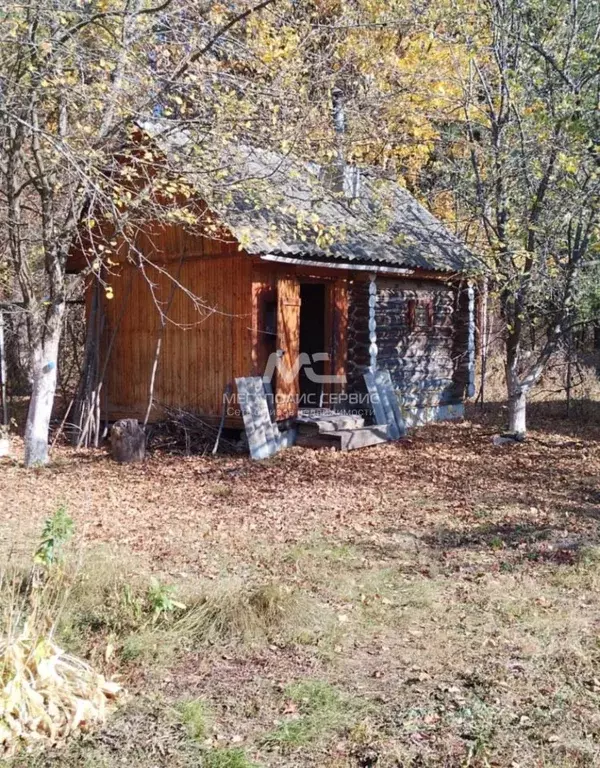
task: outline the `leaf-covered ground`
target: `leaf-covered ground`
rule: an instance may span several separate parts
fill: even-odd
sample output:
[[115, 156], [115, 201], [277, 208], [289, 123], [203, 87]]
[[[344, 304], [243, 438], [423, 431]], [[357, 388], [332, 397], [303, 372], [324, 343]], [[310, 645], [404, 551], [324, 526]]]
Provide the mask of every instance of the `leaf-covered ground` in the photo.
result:
[[114, 600], [108, 600], [102, 622], [89, 606], [67, 629], [64, 642], [79, 643], [93, 660], [122, 675], [133, 696], [101, 733], [45, 759], [39, 765], [246, 767], [250, 766], [577, 766], [600, 765], [600, 553], [598, 535], [600, 508], [600, 423], [592, 407], [584, 418], [568, 422], [540, 407], [533, 414], [531, 440], [516, 446], [493, 446], [491, 438], [503, 413], [475, 414], [470, 422], [424, 428], [403, 442], [349, 453], [292, 449], [259, 464], [245, 458], [153, 457], [141, 466], [116, 466], [103, 453], [59, 451], [52, 466], [31, 473], [7, 459], [0, 464], [0, 526], [5, 547], [19, 549], [40, 530], [43, 519], [64, 503], [75, 521], [85, 569], [100, 554], [134, 583], [154, 575], [199, 606], [178, 620], [142, 624], [114, 618]]

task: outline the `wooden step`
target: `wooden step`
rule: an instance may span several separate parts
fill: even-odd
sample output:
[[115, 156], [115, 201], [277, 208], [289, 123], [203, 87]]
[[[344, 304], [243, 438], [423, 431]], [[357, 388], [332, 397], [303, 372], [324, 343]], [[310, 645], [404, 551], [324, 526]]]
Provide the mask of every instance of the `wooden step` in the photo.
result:
[[388, 442], [387, 425], [373, 425], [375, 426], [349, 428], [310, 434], [298, 433], [295, 445], [312, 448], [331, 447], [343, 451], [348, 451]]

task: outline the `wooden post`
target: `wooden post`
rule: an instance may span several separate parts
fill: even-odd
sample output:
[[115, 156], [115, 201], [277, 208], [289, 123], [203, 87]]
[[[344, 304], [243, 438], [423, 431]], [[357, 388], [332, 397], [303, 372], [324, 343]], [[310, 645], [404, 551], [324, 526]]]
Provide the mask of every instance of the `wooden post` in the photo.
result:
[[277, 375], [277, 419], [294, 418], [298, 414], [299, 388], [300, 316], [300, 285], [296, 277], [279, 277], [277, 287], [278, 303], [277, 326], [277, 346], [282, 353]]
[[4, 314], [2, 310], [0, 310], [0, 381], [2, 404], [2, 422], [4, 426], [8, 425], [8, 414], [7, 391], [7, 373], [5, 347], [4, 324]]
[[377, 355], [378, 351], [377, 342], [376, 315], [377, 294], [376, 273], [369, 274], [369, 297], [368, 301], [369, 311], [368, 321], [369, 339], [369, 354], [370, 370], [374, 373], [377, 369]]
[[488, 348], [490, 331], [489, 327], [488, 296], [488, 280], [486, 276], [482, 283], [480, 294], [480, 313], [479, 330], [480, 352], [480, 373], [481, 379], [479, 395], [477, 399], [482, 409], [485, 407], [485, 383], [487, 371]]

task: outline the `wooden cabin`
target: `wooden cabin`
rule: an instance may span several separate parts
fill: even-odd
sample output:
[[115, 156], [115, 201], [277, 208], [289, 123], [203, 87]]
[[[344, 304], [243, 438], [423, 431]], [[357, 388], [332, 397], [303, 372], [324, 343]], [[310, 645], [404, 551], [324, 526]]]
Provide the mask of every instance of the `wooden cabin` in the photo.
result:
[[[279, 367], [273, 379], [277, 420], [293, 419], [301, 408], [327, 407], [344, 410], [368, 410], [363, 374], [369, 369], [388, 368], [408, 424], [461, 415], [465, 396], [472, 394], [474, 351], [473, 292], [466, 277], [473, 261], [462, 243], [396, 182], [346, 169], [335, 186], [320, 167], [256, 148], [239, 147], [234, 161], [235, 176], [222, 200], [197, 185], [198, 199], [221, 224], [217, 232], [175, 224], [149, 226], [135, 237], [135, 255], [120, 250], [119, 262], [104, 273], [105, 286], [97, 296], [102, 317], [102, 358], [106, 360], [101, 414], [110, 421], [125, 417], [145, 417], [153, 378], [151, 420], [159, 420], [166, 406], [201, 414], [208, 420], [220, 420], [225, 407], [228, 426], [242, 426], [234, 398], [223, 397], [236, 378], [263, 374], [275, 359]], [[162, 134], [160, 129], [149, 127], [150, 139], [168, 159], [175, 155], [179, 163], [192, 138]], [[83, 270], [89, 260], [81, 249], [71, 255], [70, 270]], [[252, 193], [243, 185], [251, 178]], [[296, 366], [299, 358], [312, 364]]]

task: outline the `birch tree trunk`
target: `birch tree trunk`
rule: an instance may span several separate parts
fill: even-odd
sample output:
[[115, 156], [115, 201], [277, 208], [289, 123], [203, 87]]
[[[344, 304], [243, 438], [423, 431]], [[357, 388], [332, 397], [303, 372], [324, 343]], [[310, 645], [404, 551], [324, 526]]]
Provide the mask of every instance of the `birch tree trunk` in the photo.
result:
[[526, 414], [528, 386], [523, 381], [520, 375], [519, 365], [520, 361], [520, 345], [521, 323], [516, 320], [513, 325], [513, 329], [506, 342], [506, 378], [508, 397], [509, 425], [509, 432], [523, 437], [526, 432]]
[[526, 434], [526, 419], [527, 391], [518, 387], [509, 394], [509, 432], [522, 436]]
[[32, 381], [32, 392], [28, 412], [25, 431], [25, 465], [29, 467], [48, 463], [49, 428], [57, 382], [57, 367], [59, 343], [61, 335], [65, 308], [65, 301], [59, 301], [52, 306], [44, 323], [43, 319], [34, 321], [38, 327], [34, 336], [31, 354]]

